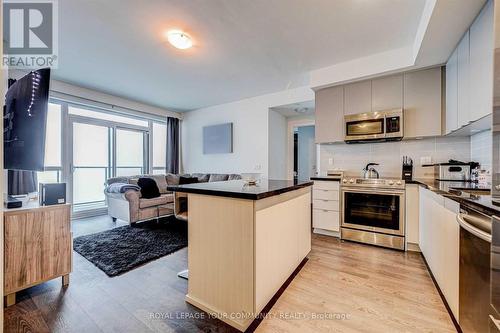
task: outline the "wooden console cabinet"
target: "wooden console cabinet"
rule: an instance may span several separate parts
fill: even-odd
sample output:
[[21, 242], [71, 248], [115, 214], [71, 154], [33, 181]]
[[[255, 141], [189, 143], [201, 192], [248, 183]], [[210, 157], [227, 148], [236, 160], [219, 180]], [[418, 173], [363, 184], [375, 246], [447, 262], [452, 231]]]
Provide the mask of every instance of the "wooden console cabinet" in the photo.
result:
[[6, 306], [14, 305], [16, 292], [38, 284], [61, 276], [63, 285], [67, 285], [69, 281], [69, 274], [72, 269], [72, 238], [70, 216], [71, 204], [48, 206], [39, 206], [34, 203], [30, 203], [24, 208], [4, 210], [4, 290]]

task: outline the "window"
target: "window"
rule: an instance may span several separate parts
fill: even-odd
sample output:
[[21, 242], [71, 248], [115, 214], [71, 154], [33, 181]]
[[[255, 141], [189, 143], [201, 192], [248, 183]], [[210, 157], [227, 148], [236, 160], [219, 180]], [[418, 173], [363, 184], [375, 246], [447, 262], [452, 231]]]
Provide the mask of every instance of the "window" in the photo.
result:
[[151, 120], [141, 120], [83, 108], [75, 108], [68, 105], [68, 117], [72, 135], [71, 139], [73, 143], [72, 149], [73, 163], [72, 172], [69, 179], [72, 181], [73, 209], [77, 211], [99, 209], [105, 207], [104, 185], [106, 180], [112, 177], [130, 176], [148, 173], [149, 152], [148, 139]]
[[145, 140], [145, 133], [142, 131], [123, 129], [116, 129], [116, 176], [130, 176], [144, 174], [144, 170]]
[[45, 167], [61, 167], [61, 136], [61, 105], [57, 104], [49, 103], [48, 109], [47, 122], [46, 134], [45, 151]]
[[45, 152], [45, 171], [37, 173], [39, 183], [68, 182], [68, 198], [73, 204], [74, 212], [97, 210], [106, 206], [103, 190], [105, 181], [111, 177], [136, 175], [150, 173], [163, 175], [166, 171], [166, 123], [159, 118], [142, 117], [134, 115], [119, 114], [111, 110], [105, 110], [90, 106], [77, 105], [63, 101], [51, 99], [48, 107]]
[[62, 161], [61, 153], [62, 149], [62, 119], [61, 115], [62, 113], [60, 104], [50, 103], [48, 105], [45, 150], [45, 171], [37, 173], [38, 183], [52, 183], [61, 181]]
[[95, 111], [84, 108], [81, 108], [69, 105], [68, 110], [69, 114], [87, 117], [95, 119], [105, 120], [115, 122], [144, 127], [148, 127], [149, 124], [147, 120], [144, 120], [136, 118], [118, 115], [102, 111]]
[[152, 170], [153, 174], [166, 174], [166, 124], [164, 123], [153, 122], [152, 130], [153, 130], [152, 136], [153, 152], [153, 161]]
[[75, 208], [77, 205], [99, 203], [104, 202], [105, 197], [103, 192], [105, 180], [110, 177], [109, 169], [110, 155], [110, 151], [109, 147], [111, 128], [104, 126], [74, 122], [73, 128], [73, 203]]

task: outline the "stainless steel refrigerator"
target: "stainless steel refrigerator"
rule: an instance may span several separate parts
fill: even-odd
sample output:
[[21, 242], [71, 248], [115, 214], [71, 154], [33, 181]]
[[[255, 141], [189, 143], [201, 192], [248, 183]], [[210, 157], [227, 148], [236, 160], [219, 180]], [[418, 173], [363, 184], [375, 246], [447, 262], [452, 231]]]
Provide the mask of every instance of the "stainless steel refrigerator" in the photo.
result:
[[[500, 208], [500, 0], [494, 0], [494, 50], [493, 91], [492, 143], [492, 189], [493, 203], [498, 203]], [[492, 221], [490, 257], [490, 274], [489, 278], [490, 282], [489, 295], [490, 306], [489, 313], [489, 331], [497, 333], [500, 332], [500, 216], [493, 216]]]

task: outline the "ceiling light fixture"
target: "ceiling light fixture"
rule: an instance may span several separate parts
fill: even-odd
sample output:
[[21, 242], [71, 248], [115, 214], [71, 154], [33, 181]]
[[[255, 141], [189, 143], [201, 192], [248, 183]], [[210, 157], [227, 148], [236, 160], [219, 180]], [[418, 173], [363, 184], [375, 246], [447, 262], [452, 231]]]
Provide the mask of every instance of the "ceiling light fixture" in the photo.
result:
[[186, 49], [191, 48], [193, 44], [192, 40], [190, 36], [184, 32], [179, 30], [172, 30], [167, 32], [167, 38], [170, 44], [179, 49]]
[[308, 112], [308, 108], [307, 107], [303, 107], [301, 108], [296, 108], [293, 110], [297, 113], [303, 114], [304, 113]]

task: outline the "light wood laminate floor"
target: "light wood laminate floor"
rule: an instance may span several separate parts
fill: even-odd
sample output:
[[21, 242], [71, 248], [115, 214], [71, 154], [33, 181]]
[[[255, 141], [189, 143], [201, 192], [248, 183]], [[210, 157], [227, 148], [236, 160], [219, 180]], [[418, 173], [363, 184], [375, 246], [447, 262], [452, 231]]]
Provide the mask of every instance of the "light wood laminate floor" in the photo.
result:
[[[455, 332], [454, 328], [419, 254], [401, 252], [341, 241], [330, 237], [314, 235], [312, 250], [308, 261], [257, 328], [257, 332]], [[5, 310], [5, 332], [212, 332], [237, 332], [229, 326], [217, 320], [209, 318], [199, 310], [183, 301], [187, 290], [187, 281], [178, 278], [175, 273], [187, 267], [187, 248], [111, 279], [78, 254], [74, 252], [74, 267], [69, 287], [61, 288], [60, 278], [19, 293], [17, 304]], [[120, 221], [114, 223], [106, 216], [73, 221], [74, 236], [96, 232], [123, 225]], [[312, 314], [331, 316], [335, 314], [344, 315], [344, 319], [331, 318], [326, 319], [312, 318]]]
[[407, 253], [349, 242], [344, 242], [325, 236], [314, 235], [312, 251], [309, 256], [309, 260], [281, 296], [262, 323], [257, 327], [257, 332], [456, 332], [450, 317], [433, 283], [420, 253]]

